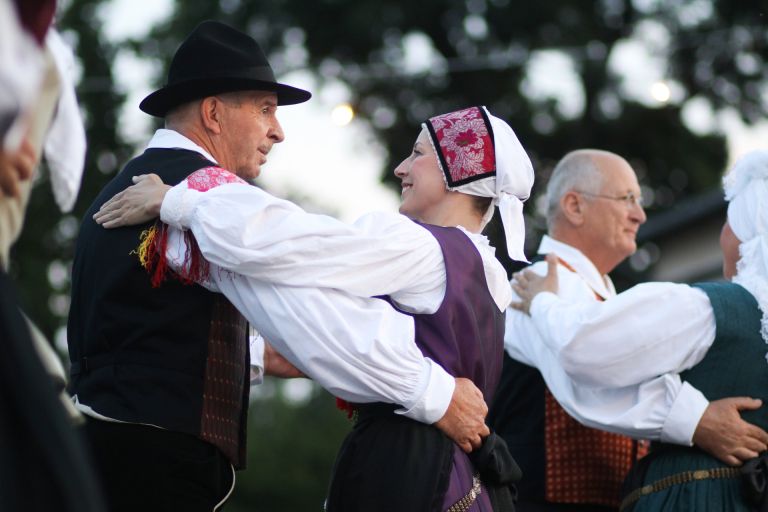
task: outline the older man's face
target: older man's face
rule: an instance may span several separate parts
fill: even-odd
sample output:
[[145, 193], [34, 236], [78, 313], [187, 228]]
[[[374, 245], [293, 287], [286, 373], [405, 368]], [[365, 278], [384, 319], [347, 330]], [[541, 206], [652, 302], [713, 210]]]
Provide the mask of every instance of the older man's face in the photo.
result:
[[277, 104], [277, 97], [275, 93], [263, 91], [247, 91], [236, 94], [237, 101], [225, 97], [220, 121], [222, 128], [223, 155], [220, 163], [244, 179], [254, 179], [260, 174], [261, 166], [267, 161], [267, 156], [273, 145], [284, 140], [284, 134], [276, 116]]
[[634, 171], [624, 159], [615, 155], [603, 155], [595, 157], [595, 163], [602, 172], [603, 181], [601, 189], [593, 195], [586, 195], [585, 223], [594, 249], [609, 259], [618, 263], [635, 252], [637, 248], [636, 237], [640, 225], [646, 221], [646, 215], [641, 205], [627, 198], [630, 194], [636, 198], [640, 198], [641, 191]]

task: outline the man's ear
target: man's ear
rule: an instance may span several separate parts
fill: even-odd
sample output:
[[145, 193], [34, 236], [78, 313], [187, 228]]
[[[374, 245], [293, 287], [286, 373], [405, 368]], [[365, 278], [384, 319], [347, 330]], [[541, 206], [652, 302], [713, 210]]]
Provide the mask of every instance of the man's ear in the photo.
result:
[[560, 198], [560, 206], [562, 214], [572, 225], [579, 226], [584, 223], [584, 204], [583, 197], [578, 192], [572, 191], [568, 191]]
[[200, 103], [200, 116], [204, 127], [211, 132], [215, 134], [220, 134], [222, 130], [221, 125], [224, 103], [215, 96], [211, 96], [203, 99]]

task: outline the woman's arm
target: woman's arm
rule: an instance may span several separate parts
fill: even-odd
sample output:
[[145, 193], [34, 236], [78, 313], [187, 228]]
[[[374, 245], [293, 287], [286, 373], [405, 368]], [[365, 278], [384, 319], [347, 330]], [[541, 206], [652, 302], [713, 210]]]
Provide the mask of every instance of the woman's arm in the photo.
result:
[[639, 285], [605, 301], [565, 300], [558, 296], [557, 259], [548, 255], [546, 275], [529, 270], [516, 274], [512, 285], [521, 300], [511, 305], [517, 311], [510, 314], [529, 313], [543, 342], [557, 359], [569, 377], [582, 384], [598, 387], [620, 387], [639, 384], [665, 373], [678, 373], [693, 366], [702, 359], [715, 337], [714, 313], [705, 292], [686, 285], [669, 283], [647, 283]]
[[532, 301], [531, 315], [543, 341], [557, 357], [563, 368], [571, 378], [586, 385], [602, 387], [618, 387], [639, 384], [658, 375], [680, 372], [693, 366], [703, 358], [715, 338], [715, 323], [711, 306], [705, 294], [699, 290], [685, 285], [669, 283], [649, 283], [639, 285], [604, 302], [567, 304], [552, 293], [542, 293]]
[[232, 183], [214, 187], [202, 192], [189, 186], [189, 178], [170, 190], [156, 180], [150, 183], [143, 179], [107, 203], [94, 218], [108, 228], [144, 221], [159, 210], [163, 222], [182, 229], [191, 229], [205, 258], [220, 267], [264, 281], [295, 286], [315, 286], [341, 289], [358, 296], [392, 295], [396, 301], [407, 303], [422, 295], [437, 295], [439, 304], [445, 279], [444, 263], [439, 245], [428, 231], [399, 214], [376, 213], [367, 215], [350, 225], [328, 216], [308, 213], [293, 203], [275, 197], [258, 188], [240, 183]]

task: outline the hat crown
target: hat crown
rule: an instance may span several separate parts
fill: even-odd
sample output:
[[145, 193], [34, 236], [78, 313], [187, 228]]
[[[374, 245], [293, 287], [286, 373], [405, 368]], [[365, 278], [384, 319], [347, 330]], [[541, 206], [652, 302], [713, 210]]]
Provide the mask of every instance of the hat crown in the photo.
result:
[[200, 24], [180, 46], [173, 58], [169, 71], [168, 85], [202, 78], [240, 76], [244, 72], [254, 73], [258, 79], [274, 82], [275, 76], [263, 51], [256, 41], [247, 35], [225, 24], [214, 21], [207, 21]]
[[147, 96], [139, 105], [142, 110], [151, 115], [163, 117], [173, 108], [193, 100], [227, 92], [254, 90], [275, 92], [279, 105], [288, 105], [304, 102], [312, 96], [308, 91], [277, 82], [264, 52], [255, 40], [246, 34], [218, 21], [205, 21], [196, 27], [180, 46], [173, 57], [165, 86]]

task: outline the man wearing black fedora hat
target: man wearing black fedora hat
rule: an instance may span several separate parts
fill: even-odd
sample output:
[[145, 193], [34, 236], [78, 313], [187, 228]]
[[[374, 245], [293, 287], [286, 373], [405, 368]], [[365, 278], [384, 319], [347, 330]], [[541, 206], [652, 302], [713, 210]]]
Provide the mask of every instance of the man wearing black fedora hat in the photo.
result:
[[131, 177], [150, 168], [174, 184], [200, 168], [222, 166], [245, 178], [256, 178], [273, 144], [283, 141], [283, 131], [275, 115], [277, 106], [305, 102], [311, 93], [277, 82], [263, 51], [251, 37], [219, 22], [203, 22], [186, 38], [173, 57], [166, 85], [144, 98], [139, 107], [150, 115], [165, 118], [166, 129], [158, 130], [143, 154], [134, 159], [101, 191], [82, 221], [73, 268], [72, 301], [68, 326], [72, 392], [77, 407], [88, 416], [85, 432], [91, 444], [111, 510], [212, 510], [227, 497], [234, 483], [233, 467], [239, 469], [245, 465], [245, 428], [250, 376], [247, 322], [225, 299], [198, 286], [184, 286], [181, 282], [153, 283], [131, 252], [139, 245], [140, 233], [151, 228], [150, 224], [111, 233], [98, 227], [90, 218], [105, 200], [131, 184]]
[[[196, 285], [166, 278], [165, 249], [170, 242], [160, 222], [105, 231], [91, 218], [110, 197], [130, 186], [135, 176], [151, 171], [171, 186], [203, 168], [214, 181], [224, 168], [247, 180], [257, 177], [271, 147], [285, 138], [275, 113], [278, 106], [300, 103], [310, 99], [309, 92], [277, 82], [264, 53], [252, 38], [219, 22], [203, 22], [183, 42], [172, 60], [166, 85], [143, 100], [139, 107], [148, 114], [165, 118], [166, 128], [157, 131], [143, 154], [130, 161], [96, 198], [81, 223], [72, 274], [72, 297], [68, 327], [72, 393], [77, 407], [87, 415], [86, 433], [91, 443], [111, 510], [216, 510], [225, 500], [234, 484], [234, 470], [245, 466], [245, 427], [251, 366], [262, 366], [263, 344], [249, 340], [247, 322], [224, 297]], [[318, 329], [312, 340], [322, 344], [330, 336], [346, 339], [371, 339], [371, 345], [386, 345], [387, 349], [370, 351], [394, 359], [388, 370], [368, 364], [366, 379], [345, 376], [366, 366], [368, 354], [351, 351], [341, 355], [329, 351], [316, 362], [329, 381], [320, 383], [355, 397], [401, 404], [414, 419], [431, 423], [441, 419], [442, 428], [457, 441], [488, 431], [483, 422], [486, 409], [479, 391], [462, 379], [455, 380], [415, 349], [412, 327], [382, 332], [382, 325], [402, 324], [395, 311], [370, 298], [369, 315], [374, 319], [362, 330], [343, 322], [331, 329]], [[327, 316], [343, 318], [360, 313], [359, 303], [354, 309], [341, 298], [331, 300], [332, 291], [306, 290], [307, 303], [322, 303]], [[203, 190], [212, 185], [204, 180], [196, 184]], [[149, 276], [143, 268], [155, 268]]]

